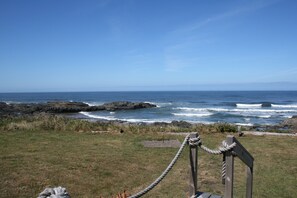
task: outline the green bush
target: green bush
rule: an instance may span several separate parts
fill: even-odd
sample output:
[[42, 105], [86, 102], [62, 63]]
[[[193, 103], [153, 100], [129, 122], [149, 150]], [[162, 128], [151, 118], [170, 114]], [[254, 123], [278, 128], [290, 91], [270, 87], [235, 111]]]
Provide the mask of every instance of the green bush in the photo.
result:
[[222, 132], [220, 133], [229, 132], [237, 132], [237, 127], [234, 125], [232, 125], [228, 123], [220, 123], [216, 124], [217, 133], [218, 132]]

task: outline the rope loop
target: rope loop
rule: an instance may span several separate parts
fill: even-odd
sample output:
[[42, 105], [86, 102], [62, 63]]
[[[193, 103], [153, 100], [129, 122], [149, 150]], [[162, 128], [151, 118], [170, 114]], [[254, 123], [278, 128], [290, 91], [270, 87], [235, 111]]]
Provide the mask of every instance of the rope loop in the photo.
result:
[[231, 145], [227, 145], [229, 144], [225, 141], [223, 141], [222, 144], [221, 148], [220, 146], [219, 149], [222, 153], [224, 153], [233, 149], [236, 145], [236, 144], [234, 141]]
[[202, 144], [202, 139], [201, 141], [200, 136], [193, 138], [189, 138], [188, 142], [190, 146], [201, 146]]
[[222, 142], [222, 146], [221, 146], [217, 149], [211, 149], [203, 145], [201, 140], [199, 135], [198, 137], [194, 138], [189, 138], [189, 140], [188, 141], [190, 146], [198, 146], [203, 150], [211, 154], [215, 154], [217, 155], [222, 154], [233, 149], [236, 145], [236, 143], [235, 142], [230, 145], [228, 145], [226, 141], [224, 141]]

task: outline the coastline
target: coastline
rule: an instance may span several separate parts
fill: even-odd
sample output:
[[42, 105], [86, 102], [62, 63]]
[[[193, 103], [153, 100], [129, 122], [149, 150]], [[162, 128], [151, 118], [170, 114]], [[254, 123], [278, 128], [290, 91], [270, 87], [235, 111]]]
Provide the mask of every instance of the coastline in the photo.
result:
[[[88, 118], [95, 121], [99, 120], [120, 121], [135, 123], [148, 123], [163, 122], [170, 123], [175, 120], [178, 121], [184, 121], [195, 124], [199, 123], [208, 124], [213, 124], [221, 122], [228, 123], [232, 123], [238, 126], [246, 127], [257, 126], [258, 130], [262, 130], [260, 126], [269, 125], [275, 125], [280, 123], [286, 119], [297, 115], [297, 92], [240, 92], [236, 91], [228, 92], [223, 91], [221, 92], [214, 91], [206, 92], [196, 91], [198, 92], [189, 91], [191, 92], [90, 92], [83, 92], [71, 93], [67, 92], [57, 93], [30, 93], [0, 94], [0, 101], [9, 105], [22, 104], [44, 104], [36, 108], [43, 109], [47, 107], [49, 102], [71, 102], [81, 104], [83, 107], [74, 107], [68, 110], [53, 108], [44, 110], [51, 113], [70, 113], [69, 110], [74, 113], [76, 117], [81, 119]], [[157, 107], [143, 109], [116, 111], [110, 110], [103, 110], [100, 106], [106, 103], [110, 103], [117, 101], [143, 102], [155, 105]], [[25, 107], [26, 111], [37, 112], [39, 111]], [[1, 115], [1, 102], [0, 104], [0, 117]]]
[[[61, 101], [57, 102], [37, 103], [30, 103], [8, 104], [0, 101], [0, 116], [2, 129], [7, 129], [12, 130], [22, 128], [19, 123], [27, 122], [27, 128], [31, 130], [35, 126], [38, 131], [38, 125], [31, 123], [42, 122], [52, 119], [53, 123], [48, 125], [66, 125], [61, 128], [67, 128], [67, 123], [75, 123], [75, 125], [83, 125], [79, 127], [79, 131], [85, 131], [89, 130], [94, 131], [98, 131], [98, 127], [108, 126], [104, 128], [114, 128], [110, 131], [128, 131], [128, 128], [138, 128], [137, 130], [147, 131], [174, 132], [202, 131], [207, 133], [220, 132], [230, 132], [253, 131], [261, 134], [262, 132], [283, 133], [289, 133], [294, 134], [297, 130], [297, 117], [288, 118], [281, 122], [274, 125], [261, 125], [243, 126], [225, 122], [209, 123], [211, 124], [201, 123], [193, 123], [181, 120], [173, 120], [169, 122], [144, 122], [138, 121], [130, 122], [126, 120], [117, 120], [119, 119], [108, 120], [95, 118], [91, 118], [87, 116], [78, 117], [76, 113], [98, 111], [111, 111], [115, 112], [122, 111], [132, 111], [142, 109], [156, 108], [156, 105], [146, 102], [133, 102], [121, 101], [102, 104], [97, 106], [88, 104], [81, 102], [69, 102]], [[15, 128], [10, 126], [15, 125]]]

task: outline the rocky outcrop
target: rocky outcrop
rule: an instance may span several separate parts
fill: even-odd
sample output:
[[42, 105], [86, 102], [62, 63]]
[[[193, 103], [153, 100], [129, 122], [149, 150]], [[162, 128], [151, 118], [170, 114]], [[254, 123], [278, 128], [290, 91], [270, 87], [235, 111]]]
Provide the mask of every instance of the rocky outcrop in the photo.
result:
[[297, 116], [293, 116], [292, 118], [289, 118], [283, 121], [280, 125], [280, 127], [292, 129], [293, 131], [297, 132]]
[[86, 108], [90, 106], [86, 104], [81, 102], [49, 102], [41, 106], [41, 111], [45, 112], [56, 113], [74, 113], [82, 111], [86, 109]]
[[156, 105], [152, 105], [154, 104], [139, 102], [141, 103], [136, 103], [124, 101], [125, 102], [114, 102], [103, 104], [104, 108], [109, 111], [124, 110], [138, 109], [149, 108], [156, 107]]
[[82, 111], [99, 111], [106, 110], [110, 111], [125, 110], [130, 110], [155, 107], [157, 106], [149, 103], [139, 102], [134, 102], [121, 101], [117, 102], [108, 103], [98, 106], [90, 106], [82, 102], [53, 102], [43, 103], [11, 104], [7, 104], [3, 102], [0, 102], [0, 116], [7, 115], [20, 115], [38, 113], [44, 112], [47, 113], [76, 113]]

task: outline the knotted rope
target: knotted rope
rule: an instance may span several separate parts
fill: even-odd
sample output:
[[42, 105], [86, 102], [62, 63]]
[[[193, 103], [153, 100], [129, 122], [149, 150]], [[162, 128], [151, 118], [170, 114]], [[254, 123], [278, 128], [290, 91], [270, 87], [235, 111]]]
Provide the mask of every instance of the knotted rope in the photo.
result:
[[192, 146], [199, 146], [200, 148], [208, 153], [217, 155], [221, 154], [225, 155], [223, 157], [222, 166], [222, 170], [221, 174], [223, 185], [225, 180], [226, 174], [226, 170], [225, 153], [228, 151], [232, 150], [236, 145], [236, 144], [234, 141], [232, 144], [228, 145], [226, 141], [223, 141], [221, 146], [217, 149], [216, 150], [212, 149], [211, 149], [207, 147], [202, 144], [202, 139], [201, 141], [200, 136], [199, 136], [195, 138], [190, 138], [189, 141], [189, 145]]
[[[190, 134], [188, 134], [185, 138], [181, 146], [173, 159], [167, 167], [157, 179], [144, 189], [135, 194], [128, 197], [129, 198], [137, 198], [142, 196], [151, 190], [157, 185], [160, 183], [173, 167], [176, 162], [179, 158], [183, 150], [187, 143], [191, 146], [198, 146], [205, 151], [211, 154], [223, 154], [228, 151], [232, 149], [236, 146], [235, 142], [230, 145], [229, 145], [224, 141], [222, 142], [222, 146], [218, 148], [220, 149], [214, 150], [210, 149], [203, 145], [199, 135], [197, 138], [190, 138]], [[222, 176], [224, 175], [225, 177], [226, 170], [226, 166], [224, 161], [223, 160]]]
[[217, 149], [216, 150], [212, 149], [211, 149], [207, 147], [202, 144], [202, 139], [201, 141], [200, 136], [199, 136], [195, 138], [190, 138], [189, 141], [189, 145], [192, 146], [198, 146], [203, 150], [211, 154], [215, 154], [217, 155], [222, 154], [226, 152], [231, 150], [232, 149], [236, 146], [236, 144], [235, 142], [230, 145], [228, 145], [226, 141], [224, 141], [222, 142], [222, 146], [221, 146]]

